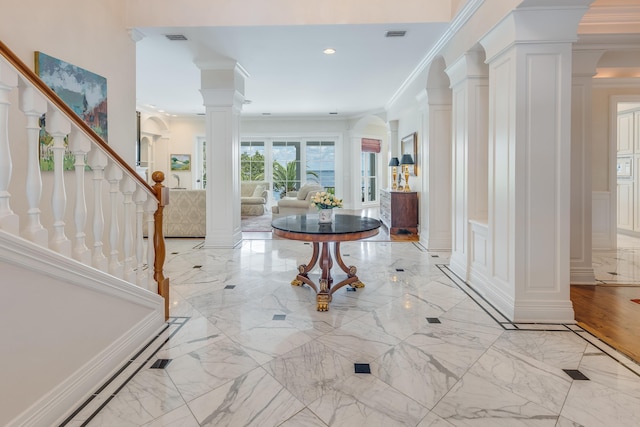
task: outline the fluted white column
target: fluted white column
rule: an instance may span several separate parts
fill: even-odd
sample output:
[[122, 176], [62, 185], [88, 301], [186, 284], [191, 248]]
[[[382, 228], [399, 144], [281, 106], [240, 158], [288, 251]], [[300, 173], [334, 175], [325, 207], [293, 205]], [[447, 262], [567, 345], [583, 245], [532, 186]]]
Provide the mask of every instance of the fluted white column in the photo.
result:
[[123, 233], [122, 237], [123, 241], [124, 275], [124, 279], [131, 283], [135, 283], [134, 259], [133, 254], [133, 228], [132, 223], [134, 216], [133, 194], [136, 188], [135, 183], [131, 177], [125, 176], [121, 182], [121, 191], [124, 197], [123, 206], [124, 206], [123, 225]]
[[104, 171], [107, 164], [107, 158], [102, 151], [94, 148], [89, 154], [88, 159], [89, 164], [92, 169], [93, 190], [94, 204], [93, 221], [92, 225], [93, 233], [92, 263], [93, 267], [108, 273], [108, 263], [103, 251], [104, 217], [102, 198], [102, 191], [104, 179]]
[[144, 206], [146, 216], [147, 228], [147, 289], [153, 292], [158, 292], [158, 287], [154, 277], [155, 246], [154, 248], [155, 225], [154, 215], [157, 210], [158, 206], [157, 200], [154, 198], [148, 198]]
[[0, 61], [0, 229], [16, 235], [19, 233], [19, 217], [10, 209], [10, 194], [8, 190], [10, 181], [12, 176], [12, 162], [9, 143], [8, 128], [8, 122], [10, 102], [9, 97], [11, 92], [17, 85], [18, 81], [16, 72], [4, 62]]
[[74, 223], [76, 231], [73, 248], [73, 258], [87, 265], [91, 265], [91, 253], [86, 244], [86, 236], [85, 232], [87, 213], [84, 181], [85, 179], [85, 159], [87, 154], [91, 148], [90, 142], [84, 134], [74, 129], [70, 137], [69, 146], [75, 158], [75, 164], [76, 196], [74, 210]]
[[70, 122], [64, 115], [57, 110], [49, 106], [46, 118], [46, 130], [53, 137], [54, 171], [54, 176], [52, 194], [53, 234], [50, 244], [50, 248], [59, 253], [68, 257], [72, 257], [72, 249], [71, 242], [67, 237], [65, 233], [65, 223], [64, 218], [66, 210], [67, 199], [64, 178], [64, 166], [65, 138], [70, 132]]
[[109, 193], [110, 195], [110, 204], [111, 212], [109, 226], [109, 244], [110, 248], [109, 257], [109, 273], [117, 277], [123, 278], [123, 267], [119, 260], [119, 220], [118, 213], [120, 204], [119, 199], [119, 184], [122, 178], [122, 172], [118, 165], [110, 160], [106, 170], [106, 178], [110, 185]]
[[134, 194], [133, 199], [136, 207], [135, 224], [135, 260], [136, 282], [139, 286], [146, 287], [147, 283], [146, 274], [144, 270], [144, 238], [143, 234], [144, 214], [144, 206], [148, 197], [146, 191], [140, 186], [138, 186]]
[[48, 232], [41, 223], [40, 218], [40, 206], [42, 191], [42, 180], [39, 159], [39, 149], [40, 117], [47, 111], [47, 106], [45, 98], [32, 87], [25, 84], [22, 80], [20, 83], [20, 109], [25, 114], [27, 121], [26, 127], [28, 156], [27, 161], [26, 192], [26, 196], [28, 204], [27, 219], [27, 223], [20, 234], [25, 238], [43, 247], [48, 247]]

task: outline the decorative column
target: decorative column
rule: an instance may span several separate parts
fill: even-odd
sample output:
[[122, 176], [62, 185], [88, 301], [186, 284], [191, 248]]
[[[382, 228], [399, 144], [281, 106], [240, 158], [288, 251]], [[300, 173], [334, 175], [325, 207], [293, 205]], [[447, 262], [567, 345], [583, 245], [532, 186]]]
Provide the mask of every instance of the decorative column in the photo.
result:
[[514, 9], [479, 42], [484, 46], [490, 71], [489, 132], [488, 250], [490, 254], [488, 280], [482, 292], [488, 300], [513, 322], [550, 322], [571, 323], [575, 319], [570, 297], [569, 264], [571, 177], [571, 74], [572, 44], [576, 39], [577, 26], [591, 1], [557, 0], [552, 6], [532, 7], [525, 6]]
[[41, 211], [40, 206], [42, 191], [42, 182], [39, 158], [39, 149], [40, 117], [47, 111], [47, 106], [45, 98], [41, 95], [32, 87], [28, 86], [21, 81], [20, 84], [20, 109], [25, 114], [27, 121], [26, 127], [28, 156], [27, 161], [26, 194], [28, 205], [28, 219], [26, 224], [21, 233], [23, 237], [43, 247], [48, 247], [48, 232], [41, 223], [40, 218]]
[[420, 241], [428, 250], [451, 250], [451, 225], [452, 219], [451, 204], [451, 91], [448, 86], [448, 79], [444, 71], [444, 63], [440, 65], [431, 65], [442, 70], [430, 71], [430, 79], [432, 74], [440, 74], [434, 83], [429, 83], [426, 91], [420, 92], [416, 97], [420, 110], [422, 125], [422, 135], [418, 135], [418, 150], [421, 166], [419, 171], [422, 175], [422, 192], [420, 196]]
[[468, 280], [472, 263], [471, 252], [474, 244], [469, 220], [486, 224], [487, 219], [488, 151], [487, 145], [488, 133], [488, 68], [484, 62], [483, 52], [471, 51], [462, 56], [445, 70], [451, 82], [452, 94], [452, 120], [453, 166], [452, 177], [453, 181], [452, 210], [452, 252], [449, 266], [459, 277]]
[[10, 181], [12, 176], [12, 160], [10, 151], [8, 125], [9, 125], [9, 112], [10, 102], [9, 97], [11, 92], [17, 85], [18, 81], [16, 72], [3, 61], [0, 61], [0, 229], [6, 231], [15, 235], [19, 235], [19, 220], [18, 215], [14, 214], [10, 206], [10, 200], [11, 196], [8, 190]]
[[87, 137], [82, 133], [74, 129], [70, 136], [69, 146], [75, 158], [75, 167], [76, 195], [74, 213], [74, 220], [76, 232], [73, 248], [73, 258], [87, 265], [91, 265], [91, 254], [86, 245], [85, 238], [86, 236], [85, 231], [87, 212], [85, 194], [85, 159], [87, 154], [91, 148], [91, 144]]
[[206, 109], [206, 144], [207, 165], [206, 210], [207, 214], [205, 248], [229, 248], [237, 246], [242, 240], [240, 220], [240, 113], [244, 97], [244, 80], [247, 76], [239, 65], [234, 62], [230, 64], [216, 64], [214, 69], [201, 69], [201, 91]]
[[64, 220], [67, 200], [64, 178], [64, 168], [65, 138], [70, 132], [70, 121], [55, 109], [49, 107], [46, 117], [46, 131], [53, 137], [54, 175], [52, 194], [53, 234], [50, 244], [50, 248], [59, 253], [70, 258], [72, 255], [72, 249], [71, 242], [65, 234], [65, 224]]
[[591, 153], [592, 93], [593, 77], [596, 73], [596, 66], [605, 50], [573, 50], [572, 76], [571, 145], [571, 221], [570, 236], [571, 240], [570, 249], [570, 284], [596, 285], [592, 259], [592, 183], [591, 179], [592, 157]]

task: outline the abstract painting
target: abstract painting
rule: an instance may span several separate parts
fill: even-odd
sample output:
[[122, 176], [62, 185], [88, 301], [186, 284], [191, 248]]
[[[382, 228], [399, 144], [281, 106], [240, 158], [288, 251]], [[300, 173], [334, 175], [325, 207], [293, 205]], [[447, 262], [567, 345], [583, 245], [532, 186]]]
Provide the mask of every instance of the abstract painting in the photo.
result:
[[[107, 83], [106, 78], [61, 60], [52, 57], [40, 52], [35, 52], [35, 66], [36, 74], [86, 123], [106, 142], [108, 141], [107, 112]], [[40, 166], [43, 171], [53, 170], [53, 154], [51, 148], [54, 139], [44, 131], [45, 116], [41, 121], [40, 142]], [[74, 162], [73, 155], [67, 148], [64, 158], [64, 170], [72, 170]]]

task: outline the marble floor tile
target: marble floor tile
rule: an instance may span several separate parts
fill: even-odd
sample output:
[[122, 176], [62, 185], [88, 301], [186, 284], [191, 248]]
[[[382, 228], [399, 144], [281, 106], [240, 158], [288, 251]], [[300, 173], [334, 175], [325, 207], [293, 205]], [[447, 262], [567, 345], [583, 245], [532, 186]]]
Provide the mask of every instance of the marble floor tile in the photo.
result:
[[592, 381], [574, 381], [561, 414], [568, 419], [586, 426], [591, 425], [625, 427], [637, 427], [639, 422], [638, 413], [640, 406], [640, 399], [622, 393]]
[[256, 368], [258, 365], [240, 346], [226, 338], [176, 358], [166, 367], [166, 371], [181, 394], [184, 400], [188, 402], [205, 393]]
[[144, 425], [144, 427], [199, 427], [199, 424], [191, 412], [188, 406], [184, 405], [166, 414], [161, 416], [150, 422]]
[[244, 426], [278, 426], [304, 408], [303, 404], [292, 395], [262, 368], [257, 368], [252, 371], [227, 383], [189, 403], [190, 408], [201, 426], [229, 427]]
[[308, 405], [309, 409], [328, 425], [338, 427], [373, 427], [414, 426], [428, 413], [427, 409], [370, 375], [361, 374], [349, 377], [314, 402]]
[[473, 374], [467, 373], [433, 409], [434, 413], [452, 424], [456, 426], [479, 426], [477, 425], [506, 427], [523, 426], [555, 426], [558, 418], [557, 414]]
[[399, 343], [399, 339], [386, 333], [382, 330], [374, 325], [370, 325], [356, 320], [350, 323], [318, 338], [317, 341], [326, 345], [355, 363], [370, 363]]
[[107, 404], [90, 422], [90, 426], [136, 426], [143, 425], [170, 412], [186, 403], [167, 374], [164, 370], [143, 369], [121, 390]]
[[499, 348], [490, 348], [469, 371], [479, 377], [556, 413], [560, 413], [571, 384], [571, 379], [562, 369], [551, 366], [524, 355]]
[[313, 337], [303, 332], [286, 322], [272, 320], [264, 324], [240, 333], [231, 337], [231, 339], [240, 345], [242, 349], [261, 365], [270, 361], [274, 358], [282, 355], [312, 340]]
[[[449, 253], [428, 251], [417, 242], [368, 241], [343, 243], [341, 249], [346, 265], [356, 265], [366, 288], [352, 292], [342, 287], [334, 295], [328, 312], [317, 312], [315, 294], [308, 286], [290, 286], [299, 264], [308, 262], [312, 246], [285, 239], [248, 239], [234, 249], [203, 249], [200, 239], [167, 239], [166, 276], [171, 278], [170, 320], [167, 329], [158, 335], [158, 346], [145, 349], [118, 378], [64, 426], [253, 426], [272, 427], [385, 426], [440, 427], [463, 426], [635, 426], [640, 418], [640, 367], [575, 325], [520, 325], [521, 331], [448, 270]], [[594, 251], [595, 275], [616, 284], [640, 279], [640, 241], [635, 238], [617, 251]], [[589, 381], [572, 380], [562, 369], [579, 369]], [[370, 363], [371, 374], [355, 374], [354, 363]], [[159, 358], [172, 360], [164, 369], [149, 369], [149, 365]], [[285, 316], [283, 320], [273, 320], [276, 314]]]
[[283, 423], [278, 427], [329, 427], [325, 423], [321, 421], [318, 417], [309, 410], [305, 409], [296, 414], [288, 420]]
[[326, 346], [316, 341], [311, 341], [273, 360], [263, 367], [298, 399], [306, 404], [311, 403], [333, 388], [335, 384], [354, 374], [354, 362], [348, 359]]

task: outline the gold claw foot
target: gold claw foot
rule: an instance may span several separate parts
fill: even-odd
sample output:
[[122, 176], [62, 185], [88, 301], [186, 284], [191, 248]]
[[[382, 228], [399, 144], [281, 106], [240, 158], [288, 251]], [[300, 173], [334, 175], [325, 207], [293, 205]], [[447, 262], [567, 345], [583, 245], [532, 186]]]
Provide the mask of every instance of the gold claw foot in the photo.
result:
[[328, 306], [330, 299], [330, 295], [326, 294], [318, 294], [317, 297], [317, 311], [328, 311]]
[[360, 281], [357, 281], [353, 283], [350, 285], [354, 288], [361, 288], [365, 287], [365, 284]]
[[291, 281], [291, 285], [294, 286], [302, 286], [303, 284], [303, 282], [302, 281], [298, 279], [295, 279]]

